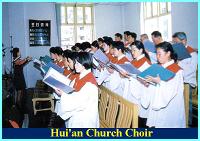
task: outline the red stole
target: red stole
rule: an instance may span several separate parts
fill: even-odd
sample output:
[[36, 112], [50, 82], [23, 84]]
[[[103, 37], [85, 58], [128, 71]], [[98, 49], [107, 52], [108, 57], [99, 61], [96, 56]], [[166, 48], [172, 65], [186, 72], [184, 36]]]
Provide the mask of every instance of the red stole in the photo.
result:
[[106, 53], [106, 55], [112, 63], [115, 63], [117, 60], [117, 58], [112, 56], [110, 53]]
[[61, 61], [56, 63], [59, 67], [62, 67], [60, 68], [64, 67], [64, 61]]
[[71, 75], [70, 73], [68, 78], [72, 81], [80, 76], [78, 75], [80, 74], [78, 74], [71, 72]]
[[192, 48], [193, 47], [187, 46], [186, 50], [187, 48], [187, 50], [190, 54], [196, 51]]
[[142, 58], [138, 60], [135, 59], [131, 61], [131, 64], [137, 68], [140, 68], [146, 61], [150, 66], [151, 64], [150, 60], [145, 57]]
[[66, 68], [65, 67], [63, 74], [63, 75], [67, 76], [72, 72]]
[[176, 63], [174, 63], [170, 65], [165, 69], [167, 69], [175, 73], [176, 73], [182, 68]]
[[124, 64], [125, 62], [129, 62], [129, 61], [125, 56], [119, 60], [118, 60], [114, 63], [119, 64]]
[[88, 82], [93, 83], [91, 84], [97, 85], [96, 80], [94, 77], [94, 76], [91, 72], [89, 73], [82, 78], [80, 80], [78, 76], [78, 78], [76, 78], [73, 88], [74, 88], [76, 92], [80, 91], [81, 88]]

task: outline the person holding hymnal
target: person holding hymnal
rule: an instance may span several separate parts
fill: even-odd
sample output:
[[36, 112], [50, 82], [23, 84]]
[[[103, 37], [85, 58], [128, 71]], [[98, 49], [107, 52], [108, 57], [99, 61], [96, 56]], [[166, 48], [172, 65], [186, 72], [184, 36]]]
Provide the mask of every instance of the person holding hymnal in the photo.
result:
[[19, 48], [13, 48], [13, 60], [14, 76], [14, 86], [17, 92], [17, 99], [16, 104], [20, 107], [18, 108], [22, 108], [23, 101], [22, 100], [25, 92], [26, 86], [26, 84], [23, 71], [24, 66], [30, 61], [33, 59], [30, 57], [29, 56], [24, 59], [21, 59], [21, 56]]
[[156, 52], [155, 44], [151, 41], [150, 42], [149, 38], [147, 34], [142, 34], [141, 36], [140, 34], [140, 39], [143, 44], [145, 49], [149, 55], [150, 59], [152, 63], [152, 64], [157, 63]]
[[55, 56], [56, 51], [55, 47], [51, 47], [49, 50], [51, 58], [52, 58], [54, 64], [56, 61], [56, 54]]
[[61, 47], [55, 47], [55, 52], [56, 60], [55, 65], [56, 63], [59, 67], [64, 68], [63, 54], [63, 51]]
[[[152, 92], [152, 90], [151, 86], [147, 87], [140, 83], [142, 81], [139, 81], [135, 78], [129, 77], [129, 80], [124, 79], [127, 81], [124, 84], [124, 86], [125, 84], [123, 97], [135, 104], [138, 104], [139, 108], [139, 127], [145, 128], [146, 126], [146, 122], [148, 115], [148, 106], [149, 100], [147, 99], [151, 96], [149, 95], [147, 95], [146, 92]], [[151, 64], [149, 57], [149, 56], [146, 52], [143, 43], [140, 41], [137, 40], [131, 44], [131, 49], [133, 57], [134, 58], [132, 62], [131, 60], [131, 64], [141, 72], [147, 69]], [[125, 77], [126, 76], [126, 72], [124, 72]], [[141, 106], [143, 105], [140, 103], [144, 103], [145, 105]]]
[[[64, 51], [63, 56], [64, 54], [63, 58], [64, 58], [65, 69], [63, 73], [64, 77], [65, 75], [67, 80], [68, 78], [70, 81], [69, 86], [72, 87], [74, 86], [75, 80], [75, 79], [80, 75], [76, 73], [75, 69], [74, 65], [75, 67], [75, 59], [78, 54], [77, 52], [73, 52], [66, 50], [68, 51]], [[55, 109], [55, 113], [59, 113], [60, 109], [60, 96], [55, 93], [53, 93], [56, 100]]]
[[69, 55], [71, 52], [71, 51], [67, 49], [67, 50], [64, 51], [63, 54], [64, 70], [63, 75], [68, 76], [71, 72], [69, 65], [68, 59], [67, 59]]
[[[108, 77], [104, 80], [104, 86], [105, 86], [112, 91], [122, 96], [123, 94], [123, 87], [121, 83], [122, 83], [121, 80], [124, 79], [120, 76], [119, 72], [115, 71], [112, 67], [107, 67], [107, 69], [109, 73], [110, 74], [106, 76]], [[118, 60], [114, 63], [117, 64], [125, 64], [126, 62], [128, 63], [129, 61], [124, 54], [124, 50], [125, 50], [123, 42], [118, 41], [113, 43], [114, 50], [114, 54], [117, 59]]]
[[192, 122], [192, 88], [198, 87], [197, 86], [197, 79], [196, 75], [198, 59], [198, 55], [196, 51], [191, 47], [187, 44], [187, 37], [185, 33], [183, 32], [176, 32], [173, 36], [173, 41], [176, 43], [182, 43], [184, 45], [191, 57], [181, 60], [178, 61], [178, 63], [183, 70], [183, 74], [184, 82], [185, 84], [189, 84], [190, 86], [189, 94], [190, 98], [189, 111], [189, 123], [191, 126]]
[[166, 69], [174, 73], [176, 75], [168, 81], [164, 81], [160, 79], [159, 74], [157, 77], [153, 77], [149, 76], [147, 79], [147, 81], [153, 82], [157, 84], [155, 87], [155, 92], [149, 95], [152, 96], [150, 103], [149, 112], [149, 114], [147, 120], [147, 126], [151, 127], [162, 128], [182, 128], [186, 127], [185, 118], [185, 108], [184, 103], [183, 88], [184, 90], [183, 81], [183, 72], [182, 70], [176, 62], [177, 60], [177, 56], [174, 51], [171, 44], [167, 42], [163, 42], [157, 45], [156, 44], [157, 52], [157, 59], [159, 64]]
[[80, 74], [81, 75], [77, 78], [76, 78], [74, 86], [75, 90], [76, 91], [70, 94], [67, 94], [62, 91], [58, 89], [56, 90], [57, 94], [61, 96], [61, 101], [60, 99], [61, 104], [61, 108], [59, 113], [58, 113], [62, 119], [64, 119], [66, 124], [66, 128], [98, 128], [99, 126], [98, 104], [98, 89], [95, 78], [94, 77], [91, 71], [92, 65], [92, 58], [90, 54], [86, 52], [80, 52], [76, 57], [75, 68], [76, 72]]

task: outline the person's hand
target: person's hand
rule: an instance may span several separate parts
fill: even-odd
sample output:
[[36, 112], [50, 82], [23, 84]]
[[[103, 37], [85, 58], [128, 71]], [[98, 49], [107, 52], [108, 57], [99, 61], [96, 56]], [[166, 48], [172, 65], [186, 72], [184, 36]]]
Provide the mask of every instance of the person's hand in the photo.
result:
[[130, 77], [126, 71], [120, 71], [120, 76], [123, 77], [130, 78]]
[[150, 86], [148, 85], [150, 84], [146, 81], [140, 78], [137, 78], [138, 81], [146, 87]]
[[32, 57], [29, 56], [25, 59], [28, 61], [32, 60]]
[[55, 89], [56, 94], [60, 96], [63, 94], [65, 93], [63, 91], [59, 89]]
[[153, 82], [157, 84], [159, 84], [161, 80], [159, 76], [159, 74], [157, 74], [157, 77], [147, 76], [146, 79], [147, 82]]

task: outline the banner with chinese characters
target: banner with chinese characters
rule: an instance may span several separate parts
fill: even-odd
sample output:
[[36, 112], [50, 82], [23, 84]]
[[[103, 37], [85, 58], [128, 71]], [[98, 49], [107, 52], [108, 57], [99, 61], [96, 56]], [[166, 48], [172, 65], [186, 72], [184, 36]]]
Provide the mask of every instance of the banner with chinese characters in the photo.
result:
[[51, 27], [50, 25], [51, 21], [49, 20], [29, 20], [29, 42], [30, 46], [50, 46], [51, 44], [50, 39], [51, 31]]

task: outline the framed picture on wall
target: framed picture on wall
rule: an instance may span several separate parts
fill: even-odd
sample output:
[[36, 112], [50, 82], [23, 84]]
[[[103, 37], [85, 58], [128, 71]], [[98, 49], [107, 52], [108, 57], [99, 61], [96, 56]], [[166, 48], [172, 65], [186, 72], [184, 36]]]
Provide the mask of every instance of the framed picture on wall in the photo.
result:
[[30, 19], [29, 22], [29, 41], [30, 47], [37, 46], [51, 46], [50, 36], [51, 34], [51, 21], [49, 20], [34, 20]]

